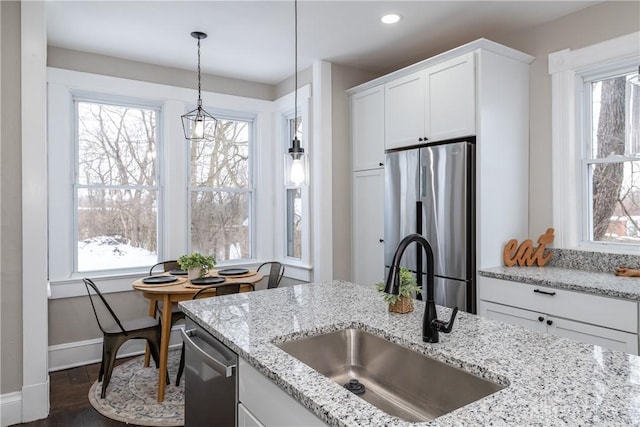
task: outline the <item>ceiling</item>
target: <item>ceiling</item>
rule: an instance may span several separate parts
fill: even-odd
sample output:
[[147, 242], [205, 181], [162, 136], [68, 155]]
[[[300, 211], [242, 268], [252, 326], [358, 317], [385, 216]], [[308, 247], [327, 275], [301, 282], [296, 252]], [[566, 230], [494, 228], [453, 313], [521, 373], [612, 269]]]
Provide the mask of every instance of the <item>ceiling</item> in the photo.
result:
[[[210, 74], [275, 85], [294, 73], [294, 7], [292, 1], [94, 1], [68, 1], [46, 0], [48, 45], [195, 71], [197, 61], [196, 40], [189, 35], [193, 31], [204, 31], [210, 36], [201, 42], [202, 71]], [[318, 59], [383, 74], [397, 69], [456, 46], [481, 37], [492, 39], [553, 20], [597, 3], [593, 1], [314, 1], [300, 0], [298, 4], [298, 70], [305, 69]], [[391, 12], [402, 15], [401, 21], [393, 25], [382, 24], [379, 19], [382, 15]]]

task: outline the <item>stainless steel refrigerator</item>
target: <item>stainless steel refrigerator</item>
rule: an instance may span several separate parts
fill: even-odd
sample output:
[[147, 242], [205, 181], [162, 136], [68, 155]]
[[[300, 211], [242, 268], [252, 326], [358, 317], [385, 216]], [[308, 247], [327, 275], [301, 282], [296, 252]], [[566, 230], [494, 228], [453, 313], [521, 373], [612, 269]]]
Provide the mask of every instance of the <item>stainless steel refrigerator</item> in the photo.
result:
[[[412, 233], [422, 234], [432, 247], [435, 261], [435, 300], [436, 304], [476, 313], [475, 270], [475, 138], [468, 138], [429, 145], [403, 150], [388, 150], [386, 154], [384, 205], [384, 253], [387, 272], [398, 244], [403, 237]], [[417, 276], [418, 284], [426, 283], [426, 258], [417, 244], [414, 249], [408, 248], [400, 264], [415, 272], [421, 272]]]

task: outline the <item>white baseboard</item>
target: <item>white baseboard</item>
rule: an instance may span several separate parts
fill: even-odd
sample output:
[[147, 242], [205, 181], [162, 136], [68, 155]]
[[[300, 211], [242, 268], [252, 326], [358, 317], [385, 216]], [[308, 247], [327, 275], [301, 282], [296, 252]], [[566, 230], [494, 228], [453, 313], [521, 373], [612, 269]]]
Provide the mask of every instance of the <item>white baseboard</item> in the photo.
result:
[[[102, 353], [102, 342], [104, 341], [101, 338], [89, 340], [81, 341], [49, 346], [49, 372], [51, 372], [96, 363], [101, 361]], [[137, 355], [144, 353], [145, 345], [145, 341], [136, 339], [125, 342], [118, 352], [118, 358], [122, 358]], [[182, 341], [179, 332], [183, 325], [173, 326], [171, 335], [170, 348], [179, 346]]]
[[18, 424], [22, 422], [22, 392], [13, 392], [13, 393], [0, 394], [0, 426], [4, 427], [15, 424]]

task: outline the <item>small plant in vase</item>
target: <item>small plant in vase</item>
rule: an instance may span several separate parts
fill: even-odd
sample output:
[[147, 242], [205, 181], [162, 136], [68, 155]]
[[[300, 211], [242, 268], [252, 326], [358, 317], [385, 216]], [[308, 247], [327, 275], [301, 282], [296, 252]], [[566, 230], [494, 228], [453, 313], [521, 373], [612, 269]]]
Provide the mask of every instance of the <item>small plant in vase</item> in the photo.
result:
[[413, 294], [421, 294], [422, 290], [417, 286], [416, 281], [412, 273], [404, 267], [401, 267], [399, 272], [400, 280], [399, 295], [388, 294], [384, 292], [385, 285], [384, 281], [376, 285], [377, 290], [383, 294], [383, 300], [388, 304], [390, 312], [403, 313], [407, 313], [413, 311]]
[[177, 261], [181, 269], [188, 271], [188, 277], [190, 280], [203, 277], [209, 272], [209, 270], [214, 268], [216, 261], [214, 257], [203, 255], [197, 252], [195, 252], [190, 254], [179, 257]]

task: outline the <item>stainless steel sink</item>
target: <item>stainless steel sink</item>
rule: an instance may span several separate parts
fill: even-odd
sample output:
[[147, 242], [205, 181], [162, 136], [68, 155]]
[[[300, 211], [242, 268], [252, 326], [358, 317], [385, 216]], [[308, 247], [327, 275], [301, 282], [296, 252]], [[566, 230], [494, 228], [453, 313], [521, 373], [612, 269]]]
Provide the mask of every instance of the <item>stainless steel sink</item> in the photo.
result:
[[428, 421], [487, 396], [506, 387], [479, 377], [445, 363], [438, 361], [359, 329], [346, 329], [330, 333], [286, 342], [276, 345], [281, 349], [342, 386], [355, 378], [364, 386], [365, 392], [360, 397], [389, 414], [411, 422]]

